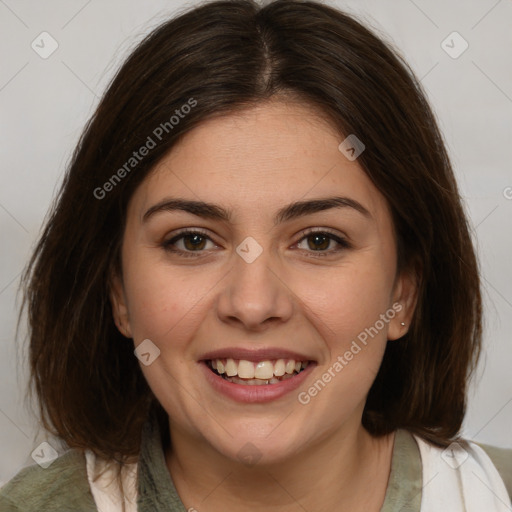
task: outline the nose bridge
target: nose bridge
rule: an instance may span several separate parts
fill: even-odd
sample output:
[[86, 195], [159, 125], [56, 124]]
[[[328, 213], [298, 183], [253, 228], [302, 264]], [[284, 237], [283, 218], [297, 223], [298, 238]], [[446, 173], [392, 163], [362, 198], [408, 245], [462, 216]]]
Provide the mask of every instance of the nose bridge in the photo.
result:
[[232, 270], [228, 277], [228, 283], [222, 292], [217, 304], [218, 316], [222, 321], [240, 323], [249, 329], [258, 329], [268, 324], [270, 319], [277, 321], [285, 321], [291, 316], [293, 307], [289, 290], [277, 274], [278, 263], [272, 259], [272, 255], [270, 249], [265, 249], [249, 236], [237, 247]]

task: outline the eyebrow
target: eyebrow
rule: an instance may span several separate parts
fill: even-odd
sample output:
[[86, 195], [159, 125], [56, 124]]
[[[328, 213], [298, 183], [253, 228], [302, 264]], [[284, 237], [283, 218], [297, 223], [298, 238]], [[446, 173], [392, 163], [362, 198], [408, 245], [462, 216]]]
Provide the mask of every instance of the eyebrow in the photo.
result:
[[[358, 212], [368, 219], [372, 219], [370, 212], [361, 204], [355, 200], [347, 197], [340, 197], [337, 196], [294, 202], [280, 209], [277, 213], [274, 220], [274, 225], [295, 219], [300, 217], [335, 208], [349, 208]], [[201, 201], [190, 200], [177, 198], [167, 198], [162, 201], [149, 208], [144, 214], [142, 218], [142, 222], [146, 222], [151, 217], [157, 213], [174, 211], [182, 211], [207, 219], [223, 221], [229, 222], [231, 218], [231, 212], [218, 205]]]

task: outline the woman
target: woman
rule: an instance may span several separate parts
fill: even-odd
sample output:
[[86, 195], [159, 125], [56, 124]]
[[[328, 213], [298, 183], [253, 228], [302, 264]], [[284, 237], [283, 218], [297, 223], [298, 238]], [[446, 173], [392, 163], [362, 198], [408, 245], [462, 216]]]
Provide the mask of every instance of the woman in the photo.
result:
[[73, 448], [43, 469], [37, 466], [23, 470], [0, 492], [2, 510], [154, 510], [240, 511], [345, 510], [358, 511], [509, 510], [512, 487], [512, 451], [479, 446], [458, 436], [465, 413], [467, 382], [476, 366], [481, 346], [481, 302], [478, 267], [460, 197], [445, 147], [422, 89], [405, 63], [384, 43], [350, 16], [319, 3], [282, 0], [261, 7], [247, 0], [203, 4], [160, 26], [139, 45], [117, 74], [81, 138], [55, 206], [24, 277], [30, 324], [30, 363], [44, 426]]

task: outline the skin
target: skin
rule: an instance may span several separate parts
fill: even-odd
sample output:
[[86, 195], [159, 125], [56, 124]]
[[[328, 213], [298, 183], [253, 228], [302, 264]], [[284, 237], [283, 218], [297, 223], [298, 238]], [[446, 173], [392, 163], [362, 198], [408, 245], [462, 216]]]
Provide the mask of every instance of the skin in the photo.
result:
[[[189, 132], [138, 188], [130, 200], [122, 248], [122, 277], [116, 275], [111, 295], [115, 321], [120, 331], [137, 345], [149, 338], [161, 352], [150, 366], [140, 365], [150, 386], [169, 415], [173, 449], [165, 454], [169, 471], [185, 507], [205, 511], [325, 511], [330, 510], [379, 511], [385, 497], [395, 434], [375, 439], [360, 424], [366, 397], [381, 363], [386, 344], [404, 335], [413, 313], [416, 299], [416, 280], [408, 272], [397, 276], [395, 236], [388, 204], [356, 161], [349, 161], [337, 148], [344, 138], [309, 106], [279, 99], [263, 103], [242, 112], [208, 120]], [[272, 402], [263, 404], [242, 404], [215, 392], [199, 369], [198, 359], [209, 350], [231, 347], [277, 347], [305, 353], [317, 364], [303, 386]], [[297, 393], [308, 389], [350, 346], [352, 341], [397, 302], [403, 308], [306, 406], [298, 402]], [[276, 211], [294, 201], [336, 196], [352, 197], [372, 214], [368, 218], [351, 208], [332, 208], [273, 225]], [[183, 211], [160, 212], [143, 221], [144, 212], [164, 199], [176, 197], [213, 203], [231, 211], [231, 221], [208, 220]], [[189, 257], [167, 251], [161, 244], [173, 238], [181, 228], [199, 228], [208, 234], [199, 252], [182, 238], [174, 248], [194, 253]], [[250, 265], [237, 254], [236, 247], [249, 235], [262, 247], [262, 254]], [[337, 242], [304, 237], [303, 229], [324, 229], [351, 242], [349, 248], [340, 247]], [[252, 466], [242, 465], [237, 453], [248, 441], [256, 447], [261, 458]]]

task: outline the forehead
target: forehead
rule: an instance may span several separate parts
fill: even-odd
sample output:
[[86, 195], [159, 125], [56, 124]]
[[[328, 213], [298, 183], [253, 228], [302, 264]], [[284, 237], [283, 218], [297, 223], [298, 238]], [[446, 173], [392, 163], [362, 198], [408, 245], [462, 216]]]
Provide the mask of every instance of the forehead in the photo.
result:
[[277, 211], [284, 204], [305, 199], [338, 195], [348, 196], [362, 203], [376, 220], [386, 221], [387, 203], [357, 162], [348, 160], [337, 148], [344, 138], [314, 107], [294, 102], [273, 101], [258, 105], [249, 109], [204, 121], [185, 135], [180, 141], [144, 180], [132, 199], [132, 208], [139, 212], [166, 197], [181, 197], [220, 204], [242, 215]]

